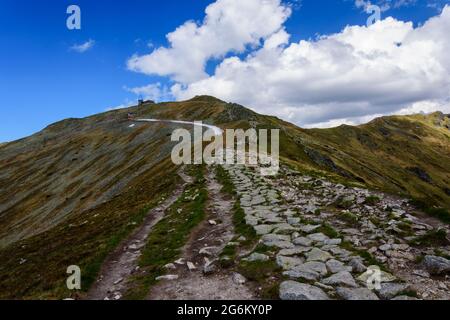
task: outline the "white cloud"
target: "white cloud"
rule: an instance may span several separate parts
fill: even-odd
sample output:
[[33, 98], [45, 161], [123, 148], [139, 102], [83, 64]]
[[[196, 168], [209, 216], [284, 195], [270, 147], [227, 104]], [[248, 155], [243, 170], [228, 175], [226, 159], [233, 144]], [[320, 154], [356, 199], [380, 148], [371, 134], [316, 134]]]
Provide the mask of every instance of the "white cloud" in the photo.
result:
[[368, 7], [372, 5], [376, 5], [380, 7], [383, 12], [388, 10], [392, 8], [398, 8], [415, 4], [418, 0], [372, 0], [374, 1], [366, 0], [354, 0], [356, 8], [362, 8], [366, 11]]
[[91, 39], [82, 44], [76, 44], [71, 47], [70, 48], [71, 51], [75, 51], [81, 53], [83, 53], [94, 47], [95, 43], [95, 41]]
[[153, 83], [155, 84], [151, 84], [144, 86], [131, 88], [125, 87], [125, 91], [126, 90], [142, 97], [147, 100], [152, 100], [156, 102], [159, 102], [168, 98], [169, 96], [169, 91], [167, 87], [163, 86], [159, 83]]
[[[171, 41], [172, 48], [159, 48], [150, 55], [132, 59], [132, 63], [140, 61], [140, 68], [130, 68], [146, 73], [154, 73], [157, 65], [164, 67], [156, 73], [163, 75], [170, 75], [176, 83], [171, 89], [171, 94], [179, 100], [187, 99], [200, 94], [209, 94], [225, 100], [241, 103], [261, 113], [275, 115], [303, 126], [329, 126], [343, 123], [356, 124], [381, 115], [410, 111], [431, 111], [438, 109], [450, 112], [448, 100], [450, 95], [450, 39], [447, 34], [450, 29], [450, 7], [446, 7], [442, 13], [416, 28], [410, 23], [387, 18], [370, 26], [349, 26], [339, 33], [321, 37], [317, 40], [289, 42], [289, 35], [282, 26], [289, 10], [276, 1], [268, 1], [275, 6], [279, 14], [273, 26], [252, 39], [263, 39], [262, 46], [251, 49], [249, 54], [244, 58], [232, 55], [221, 61], [212, 76], [207, 76], [204, 70], [206, 60], [231, 51], [242, 51], [237, 45], [222, 46], [220, 50], [203, 52], [204, 48], [208, 43], [203, 36], [194, 36], [207, 24], [208, 33], [216, 34], [223, 29], [223, 23], [209, 24], [206, 18], [202, 27], [192, 26], [196, 31], [192, 34], [179, 31], [186, 28], [186, 24], [175, 31], [177, 41]], [[229, 21], [238, 16], [237, 28], [253, 22], [255, 14], [239, 8], [245, 1], [219, 1], [215, 3], [231, 5], [231, 11], [221, 7]], [[190, 52], [183, 60], [179, 43], [189, 48]], [[253, 43], [243, 36], [237, 44]], [[168, 54], [159, 55], [160, 50]], [[185, 69], [187, 63], [192, 69]], [[250, 2], [268, 2], [262, 0]]]
[[170, 76], [177, 81], [185, 83], [203, 79], [208, 77], [204, 70], [206, 62], [212, 58], [222, 58], [227, 52], [244, 52], [247, 46], [258, 46], [261, 41], [280, 29], [282, 25], [290, 15], [291, 11], [288, 7], [281, 5], [280, 0], [218, 0], [205, 9], [206, 17], [200, 25], [193, 21], [188, 21], [166, 36], [171, 46], [157, 48], [151, 54], [140, 56], [136, 55], [129, 59], [127, 64], [129, 69], [147, 74], [154, 74], [162, 76]]

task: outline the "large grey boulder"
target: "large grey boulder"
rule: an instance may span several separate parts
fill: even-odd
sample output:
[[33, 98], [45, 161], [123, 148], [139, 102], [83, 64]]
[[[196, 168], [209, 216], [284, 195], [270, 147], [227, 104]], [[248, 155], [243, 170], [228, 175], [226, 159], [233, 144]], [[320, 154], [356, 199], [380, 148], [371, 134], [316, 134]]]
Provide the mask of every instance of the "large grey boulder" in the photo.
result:
[[424, 266], [431, 275], [442, 275], [448, 273], [450, 273], [450, 260], [446, 259], [442, 257], [434, 256], [426, 256], [424, 259], [423, 264]]
[[280, 299], [283, 300], [329, 300], [328, 295], [321, 289], [314, 286], [308, 284], [304, 284], [293, 281], [286, 281], [280, 284]]
[[405, 292], [408, 290], [410, 290], [410, 286], [408, 284], [400, 283], [382, 283], [381, 286], [380, 290], [376, 290], [381, 299], [389, 300], [395, 297], [400, 294]]

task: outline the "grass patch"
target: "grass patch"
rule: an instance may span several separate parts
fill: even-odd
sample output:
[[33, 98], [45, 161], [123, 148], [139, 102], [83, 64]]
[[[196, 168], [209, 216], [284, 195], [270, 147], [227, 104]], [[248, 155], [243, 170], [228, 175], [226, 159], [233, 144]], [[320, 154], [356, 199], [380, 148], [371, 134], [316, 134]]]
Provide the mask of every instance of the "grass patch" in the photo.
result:
[[414, 199], [410, 201], [410, 203], [430, 216], [434, 217], [447, 224], [450, 224], [450, 213], [448, 209], [439, 207], [430, 206], [427, 202], [418, 199]]
[[322, 233], [330, 238], [334, 239], [336, 238], [340, 238], [341, 236], [337, 230], [333, 228], [330, 224], [326, 223], [324, 223], [321, 227], [317, 229], [317, 232], [321, 232]]
[[245, 277], [250, 281], [256, 283], [261, 290], [259, 296], [263, 299], [279, 299], [279, 285], [281, 278], [281, 268], [277, 265], [275, 261], [270, 260], [268, 261], [257, 261], [253, 262], [245, 261], [241, 261], [238, 267], [237, 271]]
[[367, 196], [364, 202], [364, 204], [371, 206], [373, 206], [379, 203], [382, 200], [379, 197], [375, 196], [369, 196], [368, 198]]
[[240, 235], [246, 238], [246, 240], [242, 242], [245, 245], [249, 245], [253, 243], [258, 239], [256, 232], [253, 227], [247, 224], [245, 220], [245, 213], [243, 209], [241, 208], [240, 203], [241, 202], [237, 201], [236, 202], [233, 209], [233, 223], [235, 228], [235, 232]]
[[348, 211], [344, 211], [339, 215], [339, 219], [350, 224], [356, 224], [359, 220], [359, 218], [354, 214]]
[[443, 229], [439, 229], [437, 230], [433, 230], [428, 232], [424, 235], [418, 237], [410, 242], [410, 245], [421, 246], [443, 246], [448, 245], [449, 242], [447, 238], [447, 232]]
[[128, 299], [142, 299], [147, 295], [151, 286], [156, 283], [155, 278], [166, 273], [165, 265], [172, 262], [177, 259], [193, 228], [197, 226], [205, 217], [205, 205], [207, 198], [207, 193], [202, 176], [202, 169], [197, 167], [194, 173], [196, 180], [192, 185], [188, 186], [182, 195], [168, 211], [165, 217], [158, 223], [154, 227], [148, 238], [139, 261], [139, 265], [142, 269], [144, 273], [134, 277], [132, 286], [125, 296]]
[[237, 194], [236, 193], [234, 186], [230, 177], [228, 173], [222, 166], [218, 165], [216, 168], [216, 177], [218, 181], [222, 184], [222, 188], [221, 191], [228, 194], [233, 196]]

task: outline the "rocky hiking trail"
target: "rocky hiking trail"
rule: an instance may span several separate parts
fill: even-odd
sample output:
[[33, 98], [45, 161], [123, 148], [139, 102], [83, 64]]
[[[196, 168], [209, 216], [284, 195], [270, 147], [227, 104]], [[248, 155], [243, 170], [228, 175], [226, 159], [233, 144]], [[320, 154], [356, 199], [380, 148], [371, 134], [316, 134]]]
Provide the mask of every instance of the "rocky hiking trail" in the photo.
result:
[[[151, 288], [146, 299], [226, 300], [231, 299], [252, 300], [266, 298], [261, 291], [265, 283], [275, 284], [275, 295], [269, 297], [290, 300], [381, 300], [450, 299], [450, 260], [450, 248], [447, 237], [448, 227], [437, 220], [424, 215], [408, 204], [407, 200], [382, 193], [331, 182], [326, 179], [306, 176], [283, 165], [277, 177], [262, 177], [258, 167], [222, 165], [236, 193], [234, 198], [223, 192], [214, 167], [207, 167], [205, 180], [208, 197], [206, 205], [206, 217], [192, 230], [177, 259], [165, 266], [165, 272]], [[184, 187], [180, 186], [171, 198], [150, 212], [146, 221], [133, 236], [122, 244], [108, 259], [102, 270], [102, 275], [89, 294], [90, 299], [120, 299], [126, 291], [128, 278], [135, 272], [140, 251], [153, 225], [164, 216], [164, 212], [181, 194]], [[245, 224], [253, 229], [256, 235], [250, 248], [246, 238], [237, 232], [233, 217], [236, 201], [244, 213]], [[240, 271], [241, 263], [255, 267], [259, 280], [245, 278]], [[376, 270], [379, 282], [368, 281]], [[232, 257], [227, 256], [230, 245], [236, 250]], [[230, 259], [230, 264], [222, 266], [223, 258]], [[367, 284], [378, 284], [374, 290]], [[185, 184], [192, 181], [184, 176]], [[265, 267], [276, 265], [275, 269]]]
[[[246, 222], [251, 225], [261, 238], [261, 242], [268, 248], [266, 254], [254, 253], [246, 260], [257, 261], [275, 260], [285, 278], [279, 285], [279, 298], [288, 300], [297, 299], [317, 300], [330, 299], [363, 300], [394, 299], [398, 300], [421, 299], [450, 299], [450, 283], [448, 275], [450, 271], [450, 261], [442, 256], [450, 256], [447, 235], [448, 227], [429, 217], [425, 219], [404, 199], [400, 199], [378, 192], [336, 184], [324, 179], [306, 176], [286, 167], [281, 168], [280, 175], [274, 178], [261, 177], [255, 168], [240, 166], [226, 166], [240, 198], [240, 205], [244, 209]], [[375, 290], [369, 290], [367, 281], [377, 268], [380, 282]]]
[[257, 299], [253, 292], [245, 285], [246, 279], [240, 274], [221, 268], [218, 264], [219, 257], [223, 250], [235, 237], [231, 213], [235, 201], [221, 193], [222, 185], [216, 180], [214, 167], [209, 167], [206, 181], [208, 193], [207, 211], [207, 218], [198, 227], [194, 229], [182, 252], [181, 258], [166, 266], [168, 275], [161, 277], [161, 281], [152, 287], [148, 300], [230, 300], [234, 299], [243, 300]]
[[91, 300], [120, 300], [126, 292], [129, 277], [138, 269], [138, 260], [141, 255], [141, 249], [144, 247], [146, 240], [152, 229], [164, 216], [165, 212], [181, 195], [187, 184], [192, 183], [192, 178], [185, 174], [182, 168], [177, 172], [184, 182], [174, 191], [172, 195], [156, 207], [150, 210], [141, 226], [129, 237], [120, 244], [109, 256], [104, 262], [98, 279], [88, 293], [86, 299]]

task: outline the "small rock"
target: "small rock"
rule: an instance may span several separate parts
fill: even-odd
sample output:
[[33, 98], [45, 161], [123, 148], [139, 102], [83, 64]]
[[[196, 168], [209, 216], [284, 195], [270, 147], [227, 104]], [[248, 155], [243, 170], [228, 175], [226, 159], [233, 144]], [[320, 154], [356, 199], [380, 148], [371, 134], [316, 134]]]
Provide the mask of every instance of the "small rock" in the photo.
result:
[[366, 271], [367, 269], [365, 265], [361, 262], [362, 261], [356, 258], [354, 258], [349, 261], [349, 265], [353, 268], [353, 272], [360, 273], [362, 273]]
[[160, 281], [164, 280], [171, 281], [176, 280], [180, 277], [177, 275], [163, 275], [165, 276], [160, 276], [155, 278], [156, 281]]
[[116, 285], [122, 282], [123, 280], [123, 278], [121, 278], [117, 280], [112, 284]]
[[213, 256], [213, 252], [212, 251], [218, 248], [214, 247], [206, 247], [201, 249], [200, 248], [199, 253], [200, 255]]
[[246, 283], [247, 281], [247, 279], [243, 276], [241, 274], [234, 272], [236, 273], [233, 273], [232, 279], [235, 284], [242, 285]]
[[187, 262], [187, 266], [190, 271], [193, 271], [197, 269], [195, 265], [193, 265], [195, 264], [191, 262]]
[[209, 220], [208, 223], [213, 226], [217, 225], [217, 222], [213, 220]]
[[210, 263], [206, 263], [203, 268], [203, 272], [206, 276], [207, 275], [214, 273], [216, 270], [216, 266], [214, 262], [208, 262]]
[[308, 284], [304, 284], [293, 281], [286, 281], [280, 284], [280, 299], [283, 300], [329, 300], [328, 295], [321, 289], [314, 286]]

